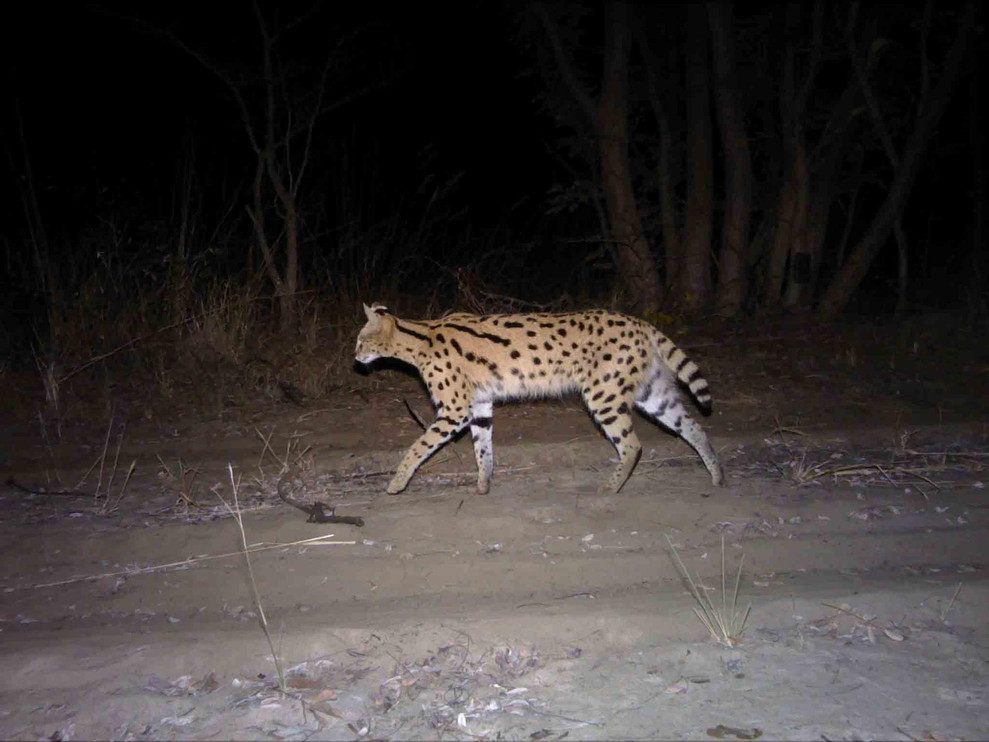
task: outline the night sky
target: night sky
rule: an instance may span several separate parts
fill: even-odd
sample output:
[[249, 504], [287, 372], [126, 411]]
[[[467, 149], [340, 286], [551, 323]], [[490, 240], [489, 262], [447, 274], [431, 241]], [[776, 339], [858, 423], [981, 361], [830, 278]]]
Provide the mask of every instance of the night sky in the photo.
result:
[[[181, 148], [194, 140], [200, 167], [250, 171], [253, 161], [235, 103], [223, 84], [174, 40], [202, 53], [231, 74], [257, 67], [260, 61], [258, 28], [250, 3], [171, 3], [29, 4], [18, 9], [19, 17], [3, 24], [6, 87], [19, 112], [36, 180], [44, 188], [90, 205], [93, 190], [121, 188], [154, 201], [170, 189]], [[333, 68], [336, 77], [327, 94], [352, 101], [323, 117], [315, 148], [337, 146], [361, 157], [373, 156], [381, 189], [398, 194], [431, 178], [441, 181], [458, 175], [462, 180], [461, 196], [479, 223], [498, 221], [521, 200], [536, 201], [549, 186], [547, 153], [541, 132], [547, 125], [537, 106], [538, 80], [524, 74], [526, 67], [514, 38], [512, 15], [502, 6], [484, 3], [451, 4], [440, 9], [396, 10], [394, 4], [363, 4], [358, 8], [342, 3], [320, 7], [295, 30], [283, 55], [293, 64], [322, 67], [326, 51], [344, 39], [348, 45]], [[310, 3], [262, 3], [262, 9], [273, 28], [308, 11]], [[3, 120], [5, 141], [15, 137], [9, 109]], [[20, 158], [19, 148], [7, 147], [7, 158]]]
[[[270, 32], [292, 26], [277, 48], [290, 77], [310, 92], [327, 59], [332, 59], [326, 102], [340, 105], [319, 118], [301, 202], [308, 260], [334, 243], [329, 234], [356, 213], [366, 225], [382, 224], [392, 213], [411, 223], [432, 206], [432, 194], [443, 194], [443, 208], [433, 222], [459, 222], [459, 232], [442, 235], [461, 246], [456, 260], [469, 264], [475, 238], [504, 229], [502, 244], [537, 244], [525, 259], [543, 260], [532, 270], [558, 269], [563, 255], [574, 272], [554, 286], [513, 287], [541, 299], [587, 288], [589, 270], [578, 275], [574, 265], [592, 265], [602, 251], [602, 216], [585, 196], [599, 174], [588, 123], [564, 108], [578, 109], [556, 72], [546, 76], [547, 38], [524, 5], [481, 1], [445, 4], [258, 2]], [[112, 234], [110, 219], [144, 222], [145, 232], [133, 232], [134, 248], [173, 241], [178, 181], [184, 163], [193, 164], [198, 192], [197, 224], [217, 235], [225, 218], [227, 257], [219, 275], [243, 268], [252, 235], [245, 212], [256, 161], [231, 90], [209, 69], [210, 65], [238, 83], [256, 115], [260, 109], [260, 33], [251, 3], [21, 3], [0, 28], [4, 97], [0, 107], [0, 134], [4, 143], [0, 190], [8, 209], [0, 230], [8, 262], [26, 276], [32, 270], [23, 202], [28, 165], [53, 256], [78, 249], [87, 230], [96, 242]], [[971, 243], [971, 147], [972, 75], [965, 73], [928, 151], [904, 216], [917, 278], [933, 275], [940, 296], [972, 270], [964, 246]], [[773, 227], [779, 185], [779, 92], [783, 5], [739, 3], [735, 18], [737, 52], [756, 182], [751, 238], [760, 223]], [[921, 7], [863, 5], [861, 28], [879, 28], [890, 42], [875, 80], [899, 148], [906, 142], [918, 74], [916, 30]], [[633, 53], [630, 75], [630, 158], [635, 169], [637, 196], [655, 254], [663, 253], [656, 183], [656, 136], [640, 54]], [[684, 125], [684, 6], [635, 5], [654, 52], [669, 53], [661, 85], [673, 102], [675, 147], [682, 160], [689, 137]], [[864, 112], [850, 139], [865, 151], [865, 170], [856, 176], [845, 158], [842, 188], [865, 181], [850, 233], [857, 240], [881, 204], [892, 178], [888, 160]], [[828, 18], [830, 52], [811, 100], [808, 127], [822, 126], [829, 101], [853, 79], [840, 37], [842, 4]], [[583, 34], [584, 49], [570, 48], [592, 94], [600, 81], [602, 6], [591, 2], [570, 15]], [[864, 283], [883, 296], [876, 308], [887, 307], [895, 287], [896, 249], [887, 245]], [[937, 4], [930, 46], [936, 76], [959, 9]], [[713, 251], [723, 208], [724, 157], [712, 112], [715, 195]], [[551, 189], [575, 185], [574, 211], [550, 212]], [[841, 236], [847, 199], [833, 207], [828, 236], [830, 255]], [[590, 292], [609, 292], [607, 267]], [[682, 169], [676, 193], [682, 211], [686, 192]], [[443, 261], [444, 244], [429, 259]]]

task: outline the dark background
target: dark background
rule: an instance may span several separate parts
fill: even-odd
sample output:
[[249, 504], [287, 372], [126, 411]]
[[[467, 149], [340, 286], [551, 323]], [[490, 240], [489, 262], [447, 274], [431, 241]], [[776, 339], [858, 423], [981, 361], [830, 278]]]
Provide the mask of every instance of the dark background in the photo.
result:
[[[526, 4], [478, 2], [397, 8], [392, 4], [334, 4], [260, 3], [268, 31], [288, 28], [278, 50], [285, 66], [308, 91], [332, 52], [325, 102], [332, 105], [316, 121], [304, 187], [300, 188], [302, 287], [312, 291], [391, 291], [449, 306], [458, 302], [454, 270], [467, 267], [493, 287], [524, 299], [551, 302], [565, 292], [575, 303], [606, 303], [615, 275], [602, 244], [601, 216], [585, 195], [596, 165], [586, 156], [590, 135], [574, 124], [565, 89], [551, 72], [548, 45]], [[37, 3], [17, 9], [2, 30], [4, 89], [0, 189], [5, 205], [2, 229], [7, 353], [45, 336], [54, 305], [72, 308], [86, 282], [101, 274], [105, 285], [134, 278], [125, 294], [163, 295], [173, 266], [185, 175], [191, 174], [192, 223], [186, 257], [199, 281], [238, 277], [267, 293], [246, 210], [256, 163], [236, 101], [216, 70], [239, 86], [253, 115], [261, 111], [259, 26], [251, 4], [111, 3], [70, 5]], [[971, 278], [976, 201], [972, 138], [984, 37], [980, 30], [910, 197], [904, 221], [911, 238], [911, 310], [963, 309], [961, 285]], [[776, 115], [770, 62], [783, 5], [740, 3], [735, 9], [740, 74], [762, 80], [763, 88], [745, 91], [756, 184], [754, 214], [769, 218], [779, 184], [761, 149]], [[645, 179], [656, 163], [647, 116], [632, 108], [630, 157], [643, 173], [635, 181], [655, 254], [662, 254], [655, 193]], [[589, 3], [571, 15], [572, 58], [591, 91], [600, 65], [601, 6]], [[853, 312], [889, 313], [895, 301], [896, 253], [891, 238], [856, 295]], [[890, 119], [907, 116], [917, 69], [906, 51], [876, 76]], [[853, 230], [862, 229], [883, 198], [890, 173], [878, 143], [864, 126], [866, 179]], [[869, 23], [889, 23], [884, 39], [909, 51], [923, 5], [868, 5], [861, 11]], [[655, 40], [683, 38], [683, 5], [643, 4], [637, 17]], [[821, 107], [847, 83], [848, 70], [837, 56], [825, 60], [816, 94]], [[935, 74], [957, 10], [947, 10], [930, 38]], [[715, 182], [720, 189], [722, 153], [715, 147]], [[665, 79], [682, 96], [683, 74]], [[845, 226], [839, 222], [827, 235], [835, 243]], [[638, 93], [633, 55], [631, 97]], [[750, 316], [762, 311], [757, 301], [745, 307]], [[724, 206], [716, 196], [715, 221]]]
[[[191, 144], [206, 186], [238, 181], [254, 165], [237, 108], [224, 84], [168, 37], [201, 51], [226, 69], [256, 64], [259, 51], [257, 24], [249, 3], [222, 4], [72, 5], [38, 3], [20, 11], [20, 19], [6, 25], [7, 104], [18, 108], [37, 183], [52, 200], [52, 222], [82, 217], [110, 197], [135, 197], [153, 213], [171, 189], [178, 160]], [[415, 12], [392, 5], [317, 7], [302, 33], [292, 35], [296, 63], [322, 66], [327, 49], [341, 36], [353, 37], [328, 89], [328, 97], [352, 99], [322, 118], [314, 145], [315, 155], [375, 177], [375, 198], [386, 204], [421, 186], [425, 178], [463, 177], [456, 194], [481, 228], [500, 221], [522, 201], [529, 202], [525, 217], [533, 217], [552, 177], [546, 142], [550, 133], [536, 103], [537, 81], [524, 75], [526, 62], [513, 40], [511, 11], [496, 4], [462, 4]], [[281, 3], [263, 10], [273, 25], [305, 12], [312, 4]], [[4, 117], [7, 165], [22, 170], [12, 119]], [[18, 189], [8, 176], [3, 186], [9, 195]]]

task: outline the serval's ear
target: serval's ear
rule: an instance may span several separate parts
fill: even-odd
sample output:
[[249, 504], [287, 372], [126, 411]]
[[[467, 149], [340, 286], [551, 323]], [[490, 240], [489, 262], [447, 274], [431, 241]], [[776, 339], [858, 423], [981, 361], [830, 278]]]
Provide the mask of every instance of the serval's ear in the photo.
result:
[[362, 304], [367, 318], [367, 325], [366, 329], [371, 333], [376, 333], [379, 331], [381, 323], [381, 316], [375, 312], [373, 306], [371, 308], [366, 304]]
[[362, 304], [368, 321], [368, 330], [373, 333], [376, 333], [381, 329], [382, 317], [389, 315], [387, 307], [379, 303], [374, 303], [370, 306]]

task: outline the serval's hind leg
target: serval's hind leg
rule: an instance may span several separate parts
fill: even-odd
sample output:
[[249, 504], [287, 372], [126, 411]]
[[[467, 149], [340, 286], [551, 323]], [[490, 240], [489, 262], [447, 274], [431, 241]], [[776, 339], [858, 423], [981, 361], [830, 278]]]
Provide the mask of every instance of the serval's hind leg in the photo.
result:
[[492, 424], [492, 401], [485, 399], [475, 399], [470, 406], [470, 428], [473, 441], [478, 471], [478, 478], [477, 489], [480, 494], [488, 494], [493, 467]]
[[584, 392], [583, 397], [591, 414], [608, 439], [615, 446], [620, 460], [608, 480], [599, 490], [602, 493], [618, 493], [633, 471], [642, 451], [641, 444], [633, 429], [631, 410], [631, 395], [626, 399], [614, 393], [603, 395], [600, 391], [592, 395]]
[[689, 443], [699, 455], [711, 476], [713, 484], [720, 486], [724, 483], [724, 474], [716, 453], [702, 428], [688, 413], [673, 382], [662, 375], [657, 375], [650, 383], [642, 388], [636, 400], [636, 406], [647, 417], [669, 429]]

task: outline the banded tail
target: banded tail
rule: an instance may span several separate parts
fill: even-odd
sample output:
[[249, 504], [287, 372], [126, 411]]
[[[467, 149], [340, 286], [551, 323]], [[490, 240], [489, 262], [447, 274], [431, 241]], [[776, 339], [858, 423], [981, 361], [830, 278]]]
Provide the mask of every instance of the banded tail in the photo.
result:
[[706, 414], [710, 414], [712, 410], [712, 399], [708, 383], [695, 363], [667, 337], [659, 331], [659, 340], [657, 344], [657, 350], [661, 359], [669, 369], [673, 371], [677, 378], [687, 386], [701, 409]]

